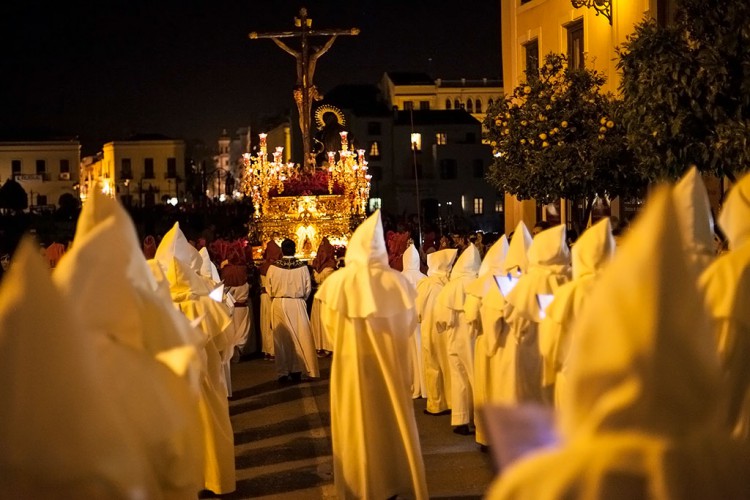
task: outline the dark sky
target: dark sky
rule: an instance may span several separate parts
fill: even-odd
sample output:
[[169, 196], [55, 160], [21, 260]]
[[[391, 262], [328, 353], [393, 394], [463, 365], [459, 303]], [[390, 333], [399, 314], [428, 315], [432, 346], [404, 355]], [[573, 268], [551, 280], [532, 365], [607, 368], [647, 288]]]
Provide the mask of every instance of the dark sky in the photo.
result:
[[6, 0], [0, 10], [0, 131], [38, 129], [80, 136], [86, 155], [106, 141], [136, 133], [159, 133], [188, 140], [201, 139], [212, 145], [224, 127], [231, 131], [265, 116], [277, 114], [294, 105], [290, 95], [296, 77], [294, 59], [269, 40], [248, 40], [249, 31], [293, 31], [293, 18], [302, 6], [306, 6], [314, 28], [361, 28], [359, 36], [341, 36], [318, 62], [314, 80], [323, 93], [339, 83], [377, 83], [385, 71], [424, 71], [437, 78], [497, 78], [500, 74], [499, 0], [430, 1], [400, 0], [301, 1], [281, 0], [142, 1], [99, 0], [62, 2]]

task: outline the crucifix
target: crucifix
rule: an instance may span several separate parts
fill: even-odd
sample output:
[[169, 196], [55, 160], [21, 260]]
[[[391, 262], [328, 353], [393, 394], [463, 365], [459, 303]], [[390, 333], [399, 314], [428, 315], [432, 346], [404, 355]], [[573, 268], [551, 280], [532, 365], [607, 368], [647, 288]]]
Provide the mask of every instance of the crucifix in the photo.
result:
[[[307, 11], [304, 7], [300, 9], [299, 16], [294, 18], [294, 23], [297, 31], [259, 33], [254, 31], [249, 34], [249, 39], [269, 38], [284, 51], [296, 58], [297, 79], [294, 90], [294, 99], [297, 105], [303, 144], [303, 169], [311, 171], [315, 168], [315, 155], [312, 149], [312, 136], [310, 131], [312, 102], [322, 98], [313, 82], [313, 77], [317, 60], [330, 49], [338, 35], [359, 35], [359, 28], [312, 30], [312, 18], [307, 17]], [[309, 38], [316, 36], [329, 36], [324, 45], [311, 51]], [[296, 50], [284, 43], [280, 38], [292, 38], [300, 38], [300, 49]]]

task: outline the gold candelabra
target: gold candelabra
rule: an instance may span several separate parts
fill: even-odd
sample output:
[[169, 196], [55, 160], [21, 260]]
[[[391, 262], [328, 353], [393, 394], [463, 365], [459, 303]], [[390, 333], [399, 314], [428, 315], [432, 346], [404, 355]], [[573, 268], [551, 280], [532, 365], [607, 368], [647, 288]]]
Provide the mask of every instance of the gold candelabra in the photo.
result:
[[244, 174], [242, 180], [243, 191], [251, 196], [254, 207], [254, 217], [259, 218], [268, 211], [269, 192], [275, 188], [280, 195], [284, 188], [284, 182], [294, 168], [294, 163], [284, 164], [282, 160], [283, 147], [277, 147], [273, 155], [273, 160], [269, 162], [266, 140], [267, 134], [260, 133], [260, 144], [258, 154], [254, 157], [247, 153], [243, 156], [244, 160]]
[[360, 149], [354, 152], [353, 145], [349, 149], [348, 132], [340, 131], [341, 141], [341, 149], [338, 154], [338, 160], [336, 160], [336, 152], [328, 151], [328, 183], [329, 193], [333, 192], [334, 183], [342, 186], [344, 190], [344, 196], [348, 203], [351, 214], [362, 215], [366, 213], [366, 207], [369, 196], [371, 175], [369, 174], [364, 150]]

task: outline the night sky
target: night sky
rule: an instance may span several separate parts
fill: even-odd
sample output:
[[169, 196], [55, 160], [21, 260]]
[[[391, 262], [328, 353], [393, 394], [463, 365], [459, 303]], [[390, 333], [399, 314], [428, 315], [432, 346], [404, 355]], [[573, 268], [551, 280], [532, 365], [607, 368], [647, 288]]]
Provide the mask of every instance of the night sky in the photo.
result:
[[127, 1], [102, 0], [44, 3], [35, 1], [7, 0], [0, 8], [0, 132], [8, 136], [9, 131], [49, 131], [57, 134], [78, 136], [84, 146], [84, 154], [93, 154], [104, 142], [138, 133], [157, 133], [189, 140], [200, 139], [212, 146], [223, 128], [230, 131], [293, 107], [291, 92], [296, 77], [294, 59], [269, 40], [248, 40], [249, 31], [293, 31], [293, 18], [304, 5], [316, 28], [361, 28], [359, 36], [340, 36], [317, 64], [315, 82], [323, 93], [340, 83], [377, 83], [385, 71], [424, 71], [439, 78], [497, 78], [501, 75], [500, 56], [499, 0], [427, 1], [401, 0], [301, 1], [297, 0]]

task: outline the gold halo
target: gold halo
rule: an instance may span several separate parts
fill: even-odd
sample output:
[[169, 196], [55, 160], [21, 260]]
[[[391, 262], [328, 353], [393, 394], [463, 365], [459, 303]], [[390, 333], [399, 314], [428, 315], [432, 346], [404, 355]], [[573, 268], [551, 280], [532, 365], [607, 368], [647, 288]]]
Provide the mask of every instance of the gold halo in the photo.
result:
[[331, 112], [335, 114], [339, 123], [343, 126], [347, 125], [346, 124], [346, 119], [343, 112], [338, 108], [334, 106], [328, 104], [324, 104], [315, 109], [314, 115], [318, 130], [322, 130], [326, 124], [323, 119], [323, 115], [328, 112]]

